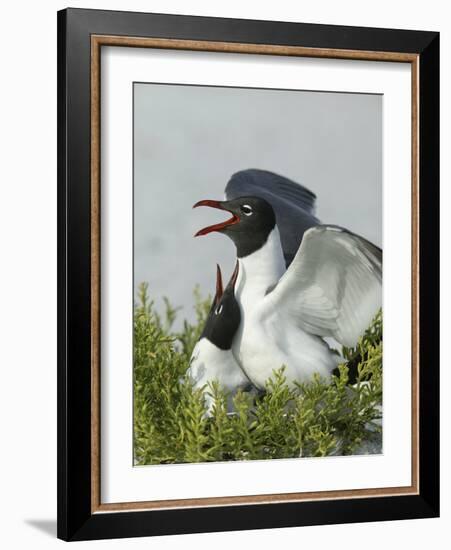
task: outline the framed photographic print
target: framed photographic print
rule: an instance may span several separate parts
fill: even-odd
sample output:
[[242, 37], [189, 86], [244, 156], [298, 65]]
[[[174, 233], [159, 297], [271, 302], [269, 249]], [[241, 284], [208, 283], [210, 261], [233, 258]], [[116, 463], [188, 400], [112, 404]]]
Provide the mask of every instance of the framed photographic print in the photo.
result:
[[58, 537], [74, 540], [432, 517], [439, 514], [438, 270], [439, 34], [429, 32], [89, 10], [67, 9], [58, 13], [58, 173], [59, 199]]

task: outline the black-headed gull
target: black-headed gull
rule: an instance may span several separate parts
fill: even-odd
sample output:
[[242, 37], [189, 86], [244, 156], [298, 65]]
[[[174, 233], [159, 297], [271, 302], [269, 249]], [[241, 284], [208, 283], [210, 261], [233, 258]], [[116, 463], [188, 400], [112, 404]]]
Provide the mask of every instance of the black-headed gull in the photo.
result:
[[217, 265], [216, 292], [202, 334], [194, 349], [191, 358], [187, 373], [195, 388], [203, 388], [208, 411], [211, 412], [213, 401], [208, 392], [208, 383], [216, 380], [228, 394], [228, 411], [232, 411], [232, 399], [237, 390], [250, 386], [249, 380], [234, 358], [231, 348], [233, 339], [239, 327], [241, 319], [240, 307], [235, 297], [235, 285], [237, 280], [239, 268], [238, 260], [236, 266], [229, 283], [223, 292], [221, 270]]

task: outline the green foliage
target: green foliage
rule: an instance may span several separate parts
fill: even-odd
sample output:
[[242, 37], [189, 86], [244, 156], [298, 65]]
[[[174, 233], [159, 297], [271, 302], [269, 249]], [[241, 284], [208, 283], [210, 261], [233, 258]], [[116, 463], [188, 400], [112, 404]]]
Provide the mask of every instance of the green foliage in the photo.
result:
[[[196, 307], [196, 321], [193, 325], [185, 320], [181, 331], [175, 333], [172, 328], [178, 312], [165, 299], [165, 316], [158, 315], [148, 296], [146, 284], [140, 286], [139, 303], [135, 306], [134, 323], [134, 452], [136, 465], [170, 463], [344, 455], [361, 452], [362, 446], [376, 442], [376, 448], [380, 447], [382, 390], [382, 315], [380, 311], [355, 349], [343, 348], [343, 355], [347, 362], [339, 366], [339, 374], [326, 380], [316, 376], [307, 383], [287, 385], [282, 367], [276, 365], [273, 376], [268, 380], [265, 394], [256, 397], [255, 393], [239, 392], [233, 398], [235, 413], [227, 414], [227, 395], [217, 382], [212, 382], [206, 390], [213, 396], [212, 416], [207, 416], [203, 393], [191, 385], [185, 376], [192, 350], [200, 335], [210, 306], [210, 298], [202, 300], [199, 290], [195, 289]], [[348, 385], [348, 365], [358, 363], [357, 384]]]

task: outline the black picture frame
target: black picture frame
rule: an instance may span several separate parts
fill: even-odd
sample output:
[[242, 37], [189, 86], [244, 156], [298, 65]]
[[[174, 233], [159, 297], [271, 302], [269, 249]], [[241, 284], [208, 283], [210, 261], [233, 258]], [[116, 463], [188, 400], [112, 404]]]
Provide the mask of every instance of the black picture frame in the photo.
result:
[[[58, 537], [65, 540], [79, 540], [251, 529], [435, 517], [439, 516], [439, 33], [431, 32], [199, 17], [77, 9], [58, 11]], [[104, 35], [293, 46], [351, 51], [397, 52], [417, 55], [419, 64], [419, 213], [419, 456], [419, 494], [410, 495], [210, 507], [93, 513], [91, 505], [91, 343], [91, 147], [90, 87], [91, 81], [91, 35]]]

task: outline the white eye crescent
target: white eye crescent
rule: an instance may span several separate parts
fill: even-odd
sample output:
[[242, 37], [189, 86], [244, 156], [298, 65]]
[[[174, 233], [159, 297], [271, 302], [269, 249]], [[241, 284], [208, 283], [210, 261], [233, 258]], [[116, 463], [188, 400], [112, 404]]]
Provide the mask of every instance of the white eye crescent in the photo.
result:
[[253, 211], [251, 206], [246, 204], [241, 206], [241, 212], [247, 216], [249, 216], [253, 214]]
[[223, 306], [221, 303], [216, 309], [215, 312], [216, 315], [218, 315], [222, 312]]

